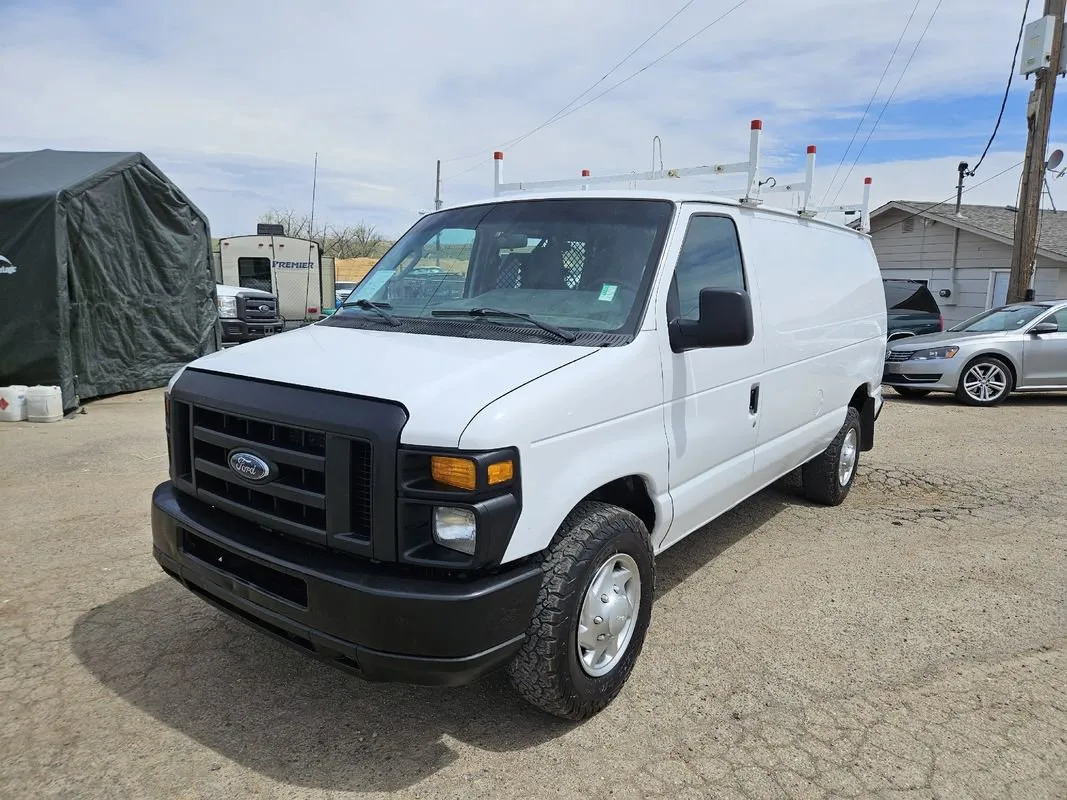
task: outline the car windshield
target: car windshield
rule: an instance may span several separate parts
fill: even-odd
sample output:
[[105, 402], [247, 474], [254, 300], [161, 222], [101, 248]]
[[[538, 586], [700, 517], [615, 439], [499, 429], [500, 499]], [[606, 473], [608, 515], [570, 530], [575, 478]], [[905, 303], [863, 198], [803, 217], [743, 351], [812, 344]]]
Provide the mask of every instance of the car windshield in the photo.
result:
[[1033, 304], [1003, 307], [989, 310], [962, 322], [949, 330], [956, 332], [1010, 332], [1022, 328], [1041, 314], [1048, 310], [1048, 306]]
[[401, 323], [415, 319], [433, 319], [439, 324], [471, 325], [475, 316], [484, 324], [536, 327], [538, 322], [573, 331], [621, 332], [634, 330], [662, 249], [674, 204], [659, 200], [587, 198], [506, 201], [431, 213], [419, 221], [386, 253], [345, 302], [338, 316], [370, 316], [369, 303], [384, 308]]

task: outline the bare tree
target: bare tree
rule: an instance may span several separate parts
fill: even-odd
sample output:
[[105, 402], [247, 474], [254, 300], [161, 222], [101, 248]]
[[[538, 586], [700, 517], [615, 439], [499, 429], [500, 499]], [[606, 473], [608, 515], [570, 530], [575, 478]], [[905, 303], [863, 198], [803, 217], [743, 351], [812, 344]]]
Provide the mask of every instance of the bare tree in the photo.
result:
[[358, 225], [344, 226], [323, 226], [311, 231], [311, 220], [309, 215], [297, 213], [291, 209], [280, 210], [276, 209], [263, 214], [259, 221], [263, 223], [280, 224], [287, 235], [298, 238], [309, 238], [319, 243], [322, 254], [342, 258], [376, 257], [387, 240], [384, 235], [373, 226], [362, 221]]

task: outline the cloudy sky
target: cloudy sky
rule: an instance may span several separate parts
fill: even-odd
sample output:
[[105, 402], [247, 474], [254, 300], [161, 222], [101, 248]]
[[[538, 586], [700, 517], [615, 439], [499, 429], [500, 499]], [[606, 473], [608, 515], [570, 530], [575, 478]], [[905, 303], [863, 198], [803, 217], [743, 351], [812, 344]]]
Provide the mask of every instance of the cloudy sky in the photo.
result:
[[[952, 194], [959, 160], [975, 164], [993, 127], [1007, 77], [1023, 8], [1022, 0], [754, 0], [671, 0], [656, 4], [638, 0], [304, 0], [303, 4], [245, 0], [0, 0], [0, 152], [43, 148], [145, 151], [209, 216], [215, 236], [251, 232], [260, 214], [274, 207], [310, 210], [314, 154], [320, 159], [316, 218], [335, 225], [365, 220], [397, 235], [433, 203], [435, 159], [443, 159], [445, 204], [491, 194], [493, 149], [504, 148], [507, 180], [530, 180], [650, 169], [653, 136], [661, 137], [666, 168], [744, 159], [750, 119], [764, 119], [766, 171], [780, 182], [802, 176], [805, 145], [819, 146], [818, 199], [857, 202], [864, 175], [873, 176], [875, 204], [892, 199], [941, 200]], [[1014, 204], [1025, 142], [1024, 108], [1031, 83], [1017, 76], [997, 141], [974, 178], [966, 202]], [[903, 30], [903, 40], [866, 118], [865, 110]], [[684, 6], [676, 18], [606, 78], [606, 73]], [[1052, 182], [1056, 205], [1067, 206], [1067, 180]], [[1067, 143], [1058, 123], [1054, 118], [1051, 148]], [[562, 110], [584, 105], [525, 137]], [[1029, 18], [1037, 18], [1042, 3], [1033, 1]], [[687, 180], [686, 188], [718, 184]], [[858, 124], [860, 133], [842, 161]]]

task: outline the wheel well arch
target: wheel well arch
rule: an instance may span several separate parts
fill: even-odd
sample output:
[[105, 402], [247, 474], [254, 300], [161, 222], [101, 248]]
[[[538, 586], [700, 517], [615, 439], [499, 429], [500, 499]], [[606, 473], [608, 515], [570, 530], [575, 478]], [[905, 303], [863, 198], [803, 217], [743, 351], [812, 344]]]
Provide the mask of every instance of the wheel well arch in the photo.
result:
[[635, 514], [646, 526], [651, 535], [657, 521], [655, 504], [646, 482], [640, 475], [627, 475], [613, 480], [597, 488], [583, 498], [582, 502], [593, 500], [607, 503], [621, 507]]
[[1011, 358], [1004, 354], [996, 351], [986, 351], [974, 355], [967, 360], [960, 372], [960, 380], [962, 381], [963, 374], [975, 361], [981, 358], [992, 358], [999, 361], [1005, 365], [1008, 370], [1012, 384], [1011, 388], [1014, 389], [1018, 384], [1018, 373], [1016, 365]]

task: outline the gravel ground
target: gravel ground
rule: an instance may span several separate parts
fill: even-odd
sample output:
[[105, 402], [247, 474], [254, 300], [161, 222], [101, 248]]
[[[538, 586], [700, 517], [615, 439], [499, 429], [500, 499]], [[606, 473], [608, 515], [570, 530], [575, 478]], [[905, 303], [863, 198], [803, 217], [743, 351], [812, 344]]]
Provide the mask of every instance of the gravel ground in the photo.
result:
[[88, 413], [56, 425], [0, 424], [0, 797], [229, 798], [233, 797], [604, 798], [946, 797], [1067, 798], [1067, 528], [1067, 397], [1021, 398], [993, 410], [964, 409], [947, 398], [915, 403], [891, 398], [880, 421], [879, 438], [846, 505], [830, 510], [803, 504], [789, 481], [763, 493], [661, 557], [659, 593], [648, 641], [627, 689], [609, 709], [580, 727], [561, 723], [525, 707], [498, 676], [452, 691], [367, 684], [319, 665], [219, 614], [161, 573], [151, 556], [148, 508], [151, 489], [166, 473], [160, 391], [91, 403]]

